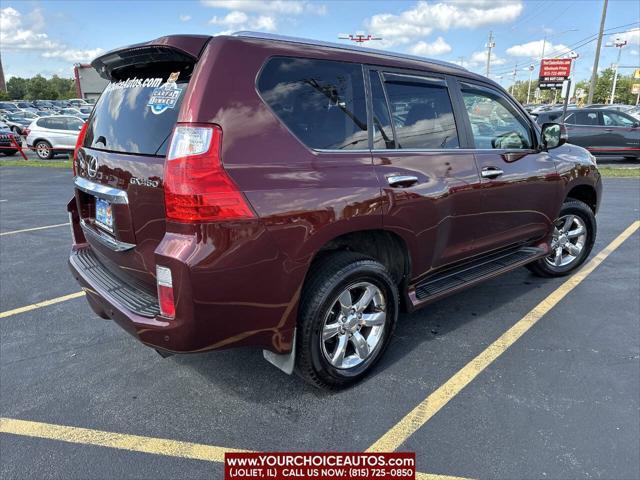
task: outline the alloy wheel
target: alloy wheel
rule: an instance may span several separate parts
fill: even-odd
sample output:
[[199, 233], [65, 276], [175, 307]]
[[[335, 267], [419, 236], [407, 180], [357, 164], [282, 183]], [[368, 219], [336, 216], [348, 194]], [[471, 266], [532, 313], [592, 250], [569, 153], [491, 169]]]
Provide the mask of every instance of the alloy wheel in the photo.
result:
[[566, 215], [558, 219], [555, 223], [554, 231], [551, 244], [551, 254], [544, 259], [551, 267], [566, 267], [578, 259], [584, 248], [587, 237], [587, 229], [584, 222], [579, 216], [573, 215]]
[[324, 357], [333, 367], [340, 369], [347, 369], [355, 367], [361, 364], [373, 354], [382, 341], [387, 318], [387, 309], [384, 296], [380, 288], [368, 282], [359, 282], [344, 289], [337, 297], [326, 316], [324, 321], [320, 340]]

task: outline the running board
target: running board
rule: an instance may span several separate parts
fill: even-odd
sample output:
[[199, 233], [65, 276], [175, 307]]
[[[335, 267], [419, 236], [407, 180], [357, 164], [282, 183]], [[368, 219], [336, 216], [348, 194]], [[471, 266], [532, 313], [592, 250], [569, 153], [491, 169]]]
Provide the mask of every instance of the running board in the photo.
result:
[[424, 302], [431, 301], [472, 285], [493, 277], [531, 262], [546, 255], [547, 251], [543, 248], [529, 247], [523, 247], [495, 253], [464, 264], [435, 273], [419, 283], [415, 287], [415, 296], [411, 294], [414, 306]]

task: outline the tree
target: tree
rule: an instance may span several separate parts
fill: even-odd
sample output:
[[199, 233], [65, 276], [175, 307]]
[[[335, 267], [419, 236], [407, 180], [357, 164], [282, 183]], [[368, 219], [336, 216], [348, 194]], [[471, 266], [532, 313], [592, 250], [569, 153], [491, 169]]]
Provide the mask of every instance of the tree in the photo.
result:
[[18, 77], [13, 77], [8, 80], [7, 85], [7, 91], [10, 98], [15, 100], [24, 99], [26, 95], [27, 91], [27, 87], [29, 80], [24, 78]]
[[26, 97], [28, 100], [47, 99], [53, 99], [57, 98], [57, 93], [51, 87], [46, 79], [40, 75], [37, 75], [29, 80], [27, 87], [27, 93]]

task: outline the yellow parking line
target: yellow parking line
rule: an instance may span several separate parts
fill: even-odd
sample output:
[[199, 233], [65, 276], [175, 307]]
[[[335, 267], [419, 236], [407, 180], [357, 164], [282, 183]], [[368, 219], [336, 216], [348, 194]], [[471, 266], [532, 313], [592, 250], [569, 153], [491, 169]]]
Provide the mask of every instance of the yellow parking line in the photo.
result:
[[117, 433], [97, 430], [6, 418], [0, 418], [0, 433], [3, 433], [54, 440], [78, 444], [98, 446], [145, 453], [216, 462], [224, 462], [224, 452], [246, 452], [246, 450], [231, 449], [215, 446], [167, 439]]
[[[252, 451], [168, 439], [126, 434], [76, 427], [7, 418], [2, 417], [0, 421], [0, 433], [39, 438], [78, 444], [97, 446], [167, 456], [223, 463], [225, 452], [234, 453]], [[466, 478], [443, 475], [416, 472], [416, 480], [471, 480]]]
[[74, 293], [70, 294], [40, 302], [10, 310], [4, 312], [0, 312], [0, 318], [3, 318], [26, 312], [58, 303], [77, 298], [81, 297], [85, 295], [84, 291]]
[[53, 228], [69, 225], [68, 221], [67, 223], [58, 224], [39, 227], [30, 228], [11, 231], [0, 233], [0, 236], [10, 235], [15, 234], [34, 231]]
[[601, 263], [640, 227], [640, 221], [635, 221], [605, 248], [581, 269], [567, 280], [488, 347], [419, 404], [372, 445], [366, 451], [373, 452], [387, 452], [396, 450], [414, 433], [427, 422], [463, 389], [513, 344], [588, 276]]

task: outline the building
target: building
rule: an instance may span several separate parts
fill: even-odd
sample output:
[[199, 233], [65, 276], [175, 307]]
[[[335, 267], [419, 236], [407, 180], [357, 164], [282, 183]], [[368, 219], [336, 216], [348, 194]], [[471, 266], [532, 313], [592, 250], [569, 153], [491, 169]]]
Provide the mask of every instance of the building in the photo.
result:
[[90, 64], [74, 64], [74, 74], [76, 87], [77, 97], [85, 99], [97, 99], [108, 84], [107, 80], [99, 76], [96, 70]]

